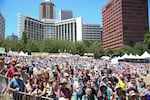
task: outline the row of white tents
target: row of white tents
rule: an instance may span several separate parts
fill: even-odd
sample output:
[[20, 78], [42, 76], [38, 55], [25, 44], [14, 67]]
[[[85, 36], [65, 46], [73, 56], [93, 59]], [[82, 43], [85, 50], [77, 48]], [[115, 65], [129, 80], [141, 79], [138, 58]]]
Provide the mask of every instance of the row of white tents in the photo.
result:
[[7, 56], [25, 56], [23, 57], [28, 56], [29, 56], [27, 52], [25, 54], [23, 51], [19, 52], [10, 50], [10, 51], [7, 52]]
[[114, 63], [118, 63], [119, 60], [131, 59], [134, 60], [132, 59], [137, 60], [146, 59], [150, 59], [150, 55], [146, 50], [141, 56], [137, 55], [133, 55], [131, 52], [129, 55], [125, 53], [124, 55], [120, 57], [121, 56], [116, 57], [111, 59], [111, 63], [116, 64]]
[[133, 55], [131, 52], [128, 56], [126, 53], [121, 57], [118, 57], [118, 59], [145, 59], [150, 58], [150, 54], [146, 51], [140, 56], [138, 55]]

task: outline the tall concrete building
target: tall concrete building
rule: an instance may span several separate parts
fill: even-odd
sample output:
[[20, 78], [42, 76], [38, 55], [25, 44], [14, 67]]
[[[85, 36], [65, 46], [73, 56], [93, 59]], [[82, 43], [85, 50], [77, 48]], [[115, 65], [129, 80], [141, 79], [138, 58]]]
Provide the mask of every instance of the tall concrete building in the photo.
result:
[[148, 0], [110, 0], [102, 9], [103, 28], [102, 33], [103, 41], [103, 45], [104, 49], [107, 49], [112, 48], [110, 49], [118, 48], [124, 45], [128, 45], [132, 46], [136, 43], [138, 42], [142, 42], [144, 40], [144, 36], [147, 31], [149, 30], [148, 17]]
[[2, 14], [0, 12], [0, 38], [5, 38], [5, 20]]
[[55, 20], [55, 6], [51, 1], [47, 0], [46, 0], [40, 4], [40, 17], [41, 21], [43, 19], [48, 19]]
[[71, 10], [60, 10], [59, 13], [59, 20], [64, 20], [73, 18], [73, 14]]
[[82, 19], [81, 17], [77, 18], [74, 18], [61, 21], [57, 21], [56, 23], [46, 23], [40, 20], [35, 19], [30, 17], [25, 16], [22, 14], [18, 14], [18, 31], [19, 35], [18, 39], [20, 40], [22, 37], [22, 35], [24, 31], [27, 32], [27, 38], [30, 38], [36, 41], [39, 41], [44, 40], [48, 38], [54, 39], [65, 40], [71, 41], [74, 42], [78, 41], [82, 41]]
[[60, 40], [67, 40], [72, 42], [81, 41], [82, 41], [82, 18], [80, 17], [76, 18], [74, 18], [60, 21], [56, 22], [56, 38]]
[[[27, 38], [30, 38], [36, 41], [39, 41], [44, 40], [48, 38], [52, 39], [67, 40], [73, 42], [80, 41], [84, 41], [82, 40], [88, 37], [85, 37], [85, 38], [82, 36], [87, 36], [85, 34], [90, 34], [90, 33], [87, 32], [89, 31], [91, 32], [91, 35], [88, 38], [88, 40], [93, 40], [96, 38], [95, 34], [96, 34], [100, 31], [99, 26], [91, 24], [91, 28], [82, 28], [84, 26], [82, 22], [82, 17], [73, 18], [72, 11], [66, 10], [61, 12], [61, 17], [63, 20], [56, 21], [55, 18], [56, 17], [44, 17], [49, 15], [50, 16], [54, 15], [55, 14], [50, 15], [52, 14], [48, 12], [49, 10], [51, 11], [48, 6], [52, 6], [54, 7], [49, 7], [51, 8], [55, 7], [53, 3], [49, 1], [50, 2], [46, 1], [47, 2], [42, 2], [40, 5], [40, 16], [41, 14], [40, 20], [29, 17], [19, 13], [18, 16], [18, 39], [20, 40], [24, 31], [27, 32]], [[54, 10], [53, 12], [56, 10], [53, 9], [51, 10]], [[46, 13], [46, 15], [42, 15], [45, 14]], [[46, 11], [44, 10], [48, 10]], [[43, 12], [45, 11], [45, 13]], [[82, 30], [84, 29], [84, 31]], [[84, 35], [82, 34], [84, 33]], [[44, 8], [45, 7], [47, 8]]]
[[25, 16], [24, 15], [19, 13], [18, 16], [18, 33], [19, 33], [18, 37], [19, 41], [22, 37], [22, 35], [24, 31], [27, 32], [27, 38], [30, 38], [36, 41], [40, 41], [44, 39], [43, 32], [44, 31], [43, 28], [43, 22], [39, 20], [29, 17]]
[[101, 34], [100, 29], [100, 25], [96, 24], [83, 24], [82, 29], [82, 36], [84, 41], [101, 41]]
[[11, 35], [7, 36], [7, 39], [10, 40], [17, 40], [18, 38], [13, 32]]

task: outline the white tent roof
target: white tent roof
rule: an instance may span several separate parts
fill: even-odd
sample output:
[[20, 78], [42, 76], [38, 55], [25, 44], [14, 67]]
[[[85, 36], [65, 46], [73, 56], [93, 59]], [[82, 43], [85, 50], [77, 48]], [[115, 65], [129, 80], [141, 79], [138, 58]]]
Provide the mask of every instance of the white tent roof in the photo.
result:
[[118, 59], [122, 58], [120, 56], [118, 57], [112, 58], [111, 60], [111, 64], [118, 64], [118, 62], [119, 64]]
[[13, 54], [12, 50], [9, 50], [7, 53], [8, 56], [11, 56]]
[[146, 51], [141, 55], [141, 58], [150, 58], [150, 54]]
[[7, 53], [8, 56], [18, 56], [18, 52], [16, 51], [9, 50]]
[[101, 59], [109, 60], [111, 58], [108, 56], [102, 56]]
[[25, 54], [22, 50], [19, 54], [19, 56], [27, 56], [29, 55]]
[[122, 57], [118, 58], [121, 59], [128, 58], [128, 55], [125, 53]]
[[137, 57], [135, 56], [134, 56], [131, 52], [130, 55], [126, 58], [133, 59]]

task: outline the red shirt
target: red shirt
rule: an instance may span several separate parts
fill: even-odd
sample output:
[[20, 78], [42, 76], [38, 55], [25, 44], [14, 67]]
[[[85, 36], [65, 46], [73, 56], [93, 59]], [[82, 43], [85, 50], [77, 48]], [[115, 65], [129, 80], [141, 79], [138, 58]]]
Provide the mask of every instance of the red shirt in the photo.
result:
[[7, 77], [12, 78], [13, 78], [13, 74], [14, 72], [18, 72], [18, 69], [16, 68], [9, 68], [7, 72]]

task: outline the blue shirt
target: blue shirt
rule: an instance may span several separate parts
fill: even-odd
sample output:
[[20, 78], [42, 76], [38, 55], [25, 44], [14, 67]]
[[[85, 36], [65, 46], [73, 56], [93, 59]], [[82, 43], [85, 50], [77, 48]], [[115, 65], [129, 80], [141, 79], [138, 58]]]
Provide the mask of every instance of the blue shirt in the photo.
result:
[[148, 94], [145, 95], [146, 99], [146, 100], [150, 100], [150, 95]]
[[110, 88], [106, 88], [108, 89], [106, 90], [108, 99], [109, 100], [111, 99], [111, 92]]
[[[12, 79], [9, 84], [8, 87], [13, 88], [14, 89], [19, 88], [20, 93], [21, 92], [24, 92], [24, 88], [25, 86], [23, 80], [19, 79], [18, 80], [14, 79]], [[13, 93], [13, 100], [18, 100], [19, 97], [19, 100], [22, 100], [22, 95], [18, 93], [14, 92]]]
[[8, 87], [13, 88], [14, 89], [19, 88], [19, 90], [20, 92], [24, 92], [24, 88], [25, 86], [23, 80], [19, 79], [18, 80], [14, 79], [12, 79], [9, 84]]

